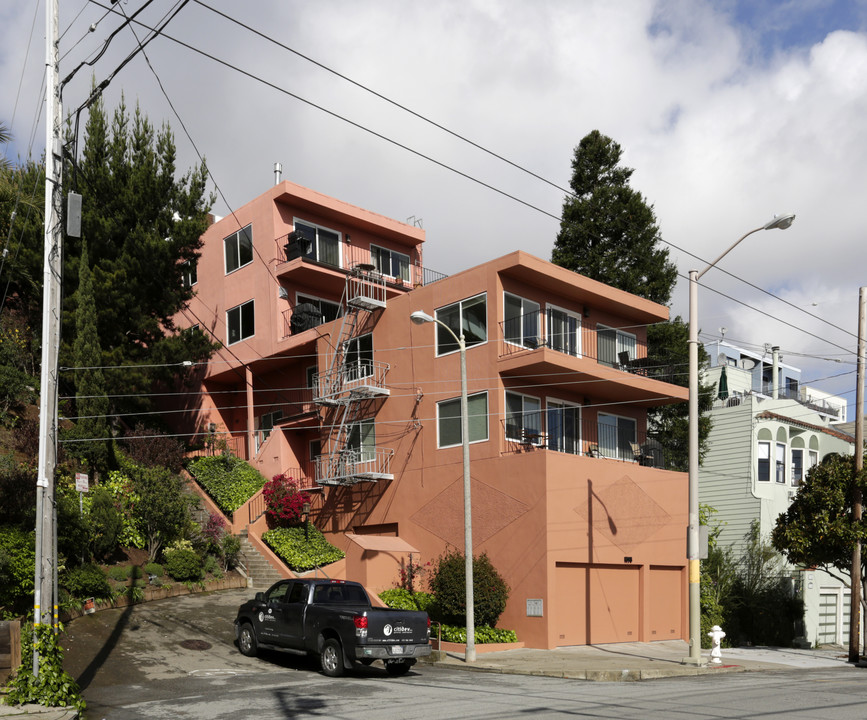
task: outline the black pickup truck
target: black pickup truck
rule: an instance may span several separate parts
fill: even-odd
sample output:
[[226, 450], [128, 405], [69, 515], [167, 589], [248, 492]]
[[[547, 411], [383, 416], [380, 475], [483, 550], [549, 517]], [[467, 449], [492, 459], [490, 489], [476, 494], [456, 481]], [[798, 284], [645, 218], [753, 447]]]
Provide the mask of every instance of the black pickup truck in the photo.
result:
[[373, 607], [363, 586], [356, 582], [322, 579], [290, 579], [277, 582], [268, 591], [256, 593], [255, 598], [241, 605], [234, 623], [236, 637], [241, 654], [255, 656], [259, 647], [275, 648], [301, 654], [318, 654], [323, 673], [332, 677], [340, 676], [355, 663], [369, 665], [375, 660], [382, 660], [388, 673], [394, 676], [405, 674], [418, 658], [430, 655], [430, 622], [426, 612]]

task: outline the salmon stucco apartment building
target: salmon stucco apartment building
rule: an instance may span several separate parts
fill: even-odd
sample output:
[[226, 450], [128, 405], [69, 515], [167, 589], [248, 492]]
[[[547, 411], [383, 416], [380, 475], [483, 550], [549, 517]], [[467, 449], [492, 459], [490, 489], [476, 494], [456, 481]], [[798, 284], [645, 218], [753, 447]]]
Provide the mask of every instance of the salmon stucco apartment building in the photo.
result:
[[[459, 350], [450, 333], [434, 324], [413, 325], [410, 314], [423, 310], [466, 337], [474, 554], [486, 553], [512, 589], [500, 627], [511, 628], [528, 648], [680, 638], [687, 635], [685, 532], [687, 524], [687, 475], [666, 469], [660, 446], [646, 438], [648, 407], [687, 400], [687, 389], [668, 383], [646, 364], [646, 325], [669, 320], [667, 308], [517, 251], [448, 277], [423, 267], [424, 231], [282, 181], [206, 231], [201, 258], [189, 278], [197, 294], [177, 320], [181, 327], [197, 325], [224, 345], [201, 372], [201, 391], [185, 399], [185, 432], [215, 432], [267, 477], [286, 472], [312, 491], [311, 522], [347, 555], [328, 575], [359, 580], [376, 592], [394, 586], [409, 559], [423, 564], [464, 545]], [[285, 577], [291, 574], [259, 539], [266, 527], [261, 496], [255, 496], [229, 519]]]

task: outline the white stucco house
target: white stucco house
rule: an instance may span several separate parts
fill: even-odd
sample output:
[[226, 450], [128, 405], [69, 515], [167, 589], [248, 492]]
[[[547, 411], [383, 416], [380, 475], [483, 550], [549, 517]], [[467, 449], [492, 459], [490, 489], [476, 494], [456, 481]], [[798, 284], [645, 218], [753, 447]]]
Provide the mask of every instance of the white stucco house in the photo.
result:
[[[753, 522], [758, 519], [761, 536], [768, 538], [779, 515], [786, 510], [795, 496], [809, 469], [830, 453], [851, 454], [854, 449], [854, 437], [838, 428], [846, 419], [846, 399], [801, 385], [801, 370], [783, 362], [776, 347], [765, 346], [765, 352], [755, 352], [721, 341], [704, 345], [710, 357], [710, 368], [704, 381], [716, 383], [717, 393], [711, 413], [713, 421], [708, 450], [699, 473], [699, 501], [717, 509], [716, 520], [723, 523], [719, 541], [734, 548], [737, 557]], [[849, 591], [841, 582], [821, 571], [791, 568], [792, 578], [805, 603], [805, 636], [811, 645], [828, 644], [844, 645], [848, 643]]]

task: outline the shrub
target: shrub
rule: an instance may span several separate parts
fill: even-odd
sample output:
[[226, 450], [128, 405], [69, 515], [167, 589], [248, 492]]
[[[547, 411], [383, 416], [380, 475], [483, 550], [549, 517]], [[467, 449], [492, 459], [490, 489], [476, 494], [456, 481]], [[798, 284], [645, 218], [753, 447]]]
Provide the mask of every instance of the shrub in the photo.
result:
[[199, 555], [192, 549], [180, 548], [164, 550], [165, 562], [165, 570], [169, 576], [178, 581], [200, 581], [204, 575], [203, 562]]
[[26, 518], [28, 522], [35, 517], [36, 497], [36, 466], [28, 463], [18, 463], [11, 452], [5, 455], [0, 456], [0, 523], [16, 524], [21, 522]]
[[275, 527], [289, 527], [302, 523], [303, 505], [310, 502], [309, 494], [300, 490], [298, 482], [284, 474], [278, 474], [263, 486], [263, 494], [266, 504], [266, 513], [271, 525]]
[[22, 613], [33, 606], [33, 593], [35, 566], [34, 533], [15, 527], [0, 527], [0, 616], [7, 615], [12, 616]]
[[241, 546], [240, 538], [230, 534], [225, 534], [222, 539], [221, 544], [221, 554], [223, 562], [223, 570], [227, 571], [235, 567], [237, 564]]
[[90, 513], [91, 537], [91, 550], [95, 558], [103, 559], [109, 556], [117, 549], [123, 528], [124, 520], [122, 514], [117, 508], [110, 492], [101, 486], [96, 486], [91, 493]]
[[144, 572], [146, 575], [160, 577], [165, 574], [164, 568], [161, 564], [153, 562], [148, 562], [144, 567]]
[[435, 598], [431, 593], [420, 592], [414, 593], [402, 588], [394, 588], [380, 592], [379, 597], [388, 607], [396, 609], [413, 610], [418, 610], [428, 612], [429, 616], [435, 609]]
[[[488, 626], [476, 626], [474, 630], [474, 640], [476, 644], [503, 643], [513, 643], [517, 642], [517, 636], [514, 630], [504, 630], [495, 628]], [[439, 630], [441, 639], [445, 642], [462, 643], [466, 643], [466, 627], [442, 624]], [[432, 627], [432, 637], [437, 632]]]
[[131, 572], [131, 566], [127, 565], [116, 565], [108, 568], [107, 573], [109, 578], [117, 582], [124, 582], [129, 579]]
[[199, 457], [189, 464], [188, 470], [214, 500], [224, 513], [233, 513], [265, 485], [265, 478], [246, 462], [230, 455]]
[[310, 526], [305, 540], [305, 527], [277, 528], [266, 531], [262, 536], [267, 545], [294, 571], [301, 572], [332, 563], [345, 557], [343, 551], [331, 545], [315, 527]]
[[93, 597], [98, 599], [111, 597], [112, 591], [105, 574], [99, 567], [93, 564], [86, 564], [81, 566], [67, 569], [62, 575], [59, 584], [68, 592], [71, 597], [78, 599]]
[[206, 542], [209, 550], [215, 550], [219, 551], [222, 539], [226, 532], [226, 523], [221, 515], [214, 513], [210, 513], [208, 519], [202, 529], [201, 532], [203, 538]]
[[[451, 549], [438, 558], [434, 565], [431, 576], [430, 587], [435, 597], [444, 622], [458, 625], [466, 622], [466, 587], [464, 554]], [[495, 626], [506, 605], [509, 594], [509, 587], [493, 566], [486, 553], [473, 559], [474, 620], [476, 626], [483, 625]]]
[[218, 560], [212, 555], [207, 555], [204, 560], [203, 567], [204, 572], [208, 574], [222, 574], [220, 570]]

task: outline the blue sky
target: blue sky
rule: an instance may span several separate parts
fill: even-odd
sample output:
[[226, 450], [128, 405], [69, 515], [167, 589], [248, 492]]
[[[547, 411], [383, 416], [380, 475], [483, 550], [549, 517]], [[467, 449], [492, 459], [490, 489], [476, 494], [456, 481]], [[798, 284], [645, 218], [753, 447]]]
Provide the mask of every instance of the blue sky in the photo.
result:
[[[284, 178], [399, 220], [421, 218], [427, 234], [425, 265], [449, 274], [520, 248], [549, 259], [574, 149], [585, 134], [597, 128], [624, 146], [624, 162], [635, 169], [633, 184], [655, 208], [662, 235], [682, 276], [776, 213], [795, 212], [799, 217], [790, 230], [758, 233], [702, 278], [700, 324], [708, 341], [725, 325], [728, 339], [757, 347], [774, 343], [823, 390], [854, 396], [854, 356], [858, 287], [867, 284], [861, 208], [867, 187], [867, 1], [711, 2], [704, 0], [533, 0], [441, 0], [431, 3], [396, 0], [259, 0], [241, 5], [233, 0], [202, 0], [256, 29], [549, 180], [545, 183], [474, 148], [219, 16], [194, 0], [172, 21], [167, 33], [281, 89], [266, 86], [161, 37], [148, 46], [148, 58], [193, 141], [188, 140], [144, 59], [138, 56], [116, 77], [104, 95], [111, 109], [123, 93], [131, 109], [138, 102], [153, 122], [173, 126], [181, 169], [197, 162], [193, 142], [205, 155], [221, 193], [215, 211], [222, 215], [265, 190], [273, 179], [273, 162], [283, 163]], [[45, 127], [37, 123], [44, 58], [42, 3], [35, 14], [33, 0], [8, 0], [0, 6], [0, 119], [11, 125], [16, 142], [4, 151], [14, 160], [20, 154], [42, 155]], [[118, 20], [86, 0], [62, 0], [62, 72], [95, 55]], [[124, 30], [95, 65], [80, 72], [64, 91], [67, 108], [84, 102], [93, 74], [99, 81], [115, 69], [136, 41]], [[359, 128], [358, 124], [441, 162], [439, 166]], [[141, 18], [156, 22], [172, 3], [156, 0]], [[674, 294], [673, 313], [686, 315], [686, 290], [682, 283]], [[125, 0], [124, 10], [134, 12], [144, 1]], [[311, 102], [352, 121], [355, 126], [315, 108]]]

